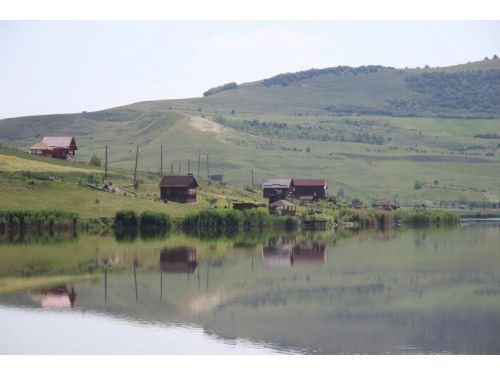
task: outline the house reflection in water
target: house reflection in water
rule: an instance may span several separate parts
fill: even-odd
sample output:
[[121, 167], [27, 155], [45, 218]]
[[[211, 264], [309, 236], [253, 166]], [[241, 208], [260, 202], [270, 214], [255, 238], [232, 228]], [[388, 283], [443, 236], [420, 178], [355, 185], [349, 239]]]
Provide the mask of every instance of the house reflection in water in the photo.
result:
[[295, 264], [322, 264], [326, 263], [326, 259], [325, 244], [317, 241], [311, 242], [301, 242], [295, 245], [293, 249], [293, 259]]
[[76, 294], [72, 285], [62, 285], [56, 287], [46, 288], [35, 291], [31, 291], [29, 295], [32, 300], [40, 304], [42, 308], [51, 309], [58, 309], [73, 308], [76, 297]]
[[177, 247], [175, 248], [165, 248], [161, 250], [160, 257], [160, 267], [162, 272], [169, 273], [189, 274], [194, 272], [198, 264], [196, 260], [196, 248], [188, 247]]
[[303, 240], [297, 243], [295, 236], [285, 236], [278, 238], [272, 238], [268, 240], [268, 245], [263, 247], [262, 259], [265, 266], [276, 267], [290, 267], [296, 264], [322, 264], [326, 263], [325, 243], [318, 241], [309, 241]]

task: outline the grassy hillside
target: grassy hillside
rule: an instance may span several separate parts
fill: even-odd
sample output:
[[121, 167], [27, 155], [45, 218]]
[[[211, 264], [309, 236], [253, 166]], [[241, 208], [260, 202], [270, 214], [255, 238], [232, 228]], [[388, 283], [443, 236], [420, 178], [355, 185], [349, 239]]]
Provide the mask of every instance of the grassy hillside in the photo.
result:
[[[99, 168], [87, 168], [77, 163], [70, 164], [56, 160], [42, 157], [29, 155], [0, 148], [0, 208], [5, 209], [28, 209], [33, 210], [54, 209], [78, 212], [82, 218], [111, 217], [120, 209], [130, 209], [139, 212], [149, 210], [165, 212], [174, 217], [182, 217], [188, 214], [210, 206], [209, 199], [213, 198], [217, 199], [216, 205], [220, 207], [229, 207], [230, 200], [264, 202], [259, 195], [232, 187], [225, 187], [215, 183], [208, 186], [201, 178], [198, 193], [198, 202], [189, 204], [183, 204], [172, 202], [164, 203], [155, 199], [159, 194], [159, 175], [140, 173], [138, 178], [140, 182], [137, 197], [130, 194], [124, 195], [94, 190], [87, 186], [88, 181], [102, 181], [103, 170]], [[112, 168], [110, 172], [110, 181], [116, 186], [132, 189], [132, 174], [128, 171]]]
[[[200, 176], [206, 179], [207, 173], [223, 173], [226, 181], [241, 186], [251, 184], [251, 169], [256, 185], [265, 176], [325, 177], [329, 184], [329, 194], [336, 194], [341, 189], [348, 198], [379, 199], [394, 199], [403, 204], [411, 204], [429, 200], [435, 203], [458, 205], [496, 203], [500, 194], [500, 102], [496, 97], [500, 91], [500, 60], [496, 59], [444, 68], [398, 69], [379, 67], [348, 68], [342, 67], [286, 74], [255, 82], [213, 90], [204, 97], [188, 99], [144, 102], [97, 112], [63, 115], [35, 116], [0, 120], [0, 141], [9, 146], [24, 150], [45, 135], [74, 135], [79, 147], [76, 160], [85, 163], [94, 153], [104, 158], [104, 145], [109, 145], [109, 160], [112, 167], [130, 171], [134, 165], [136, 146], [139, 146], [139, 171], [157, 172], [160, 167], [160, 144], [164, 147], [164, 169], [177, 171], [198, 173], [198, 156], [201, 152]], [[209, 157], [209, 172], [206, 165], [207, 153]], [[64, 163], [72, 168], [78, 163]], [[6, 171], [5, 166], [0, 163], [0, 171]]]

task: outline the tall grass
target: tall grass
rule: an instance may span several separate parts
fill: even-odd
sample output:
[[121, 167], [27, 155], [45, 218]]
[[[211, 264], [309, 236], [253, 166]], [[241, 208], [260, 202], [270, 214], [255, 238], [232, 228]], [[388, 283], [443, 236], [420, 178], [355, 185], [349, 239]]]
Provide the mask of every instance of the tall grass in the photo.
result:
[[42, 210], [38, 211], [30, 210], [0, 210], [0, 232], [8, 231], [12, 232], [19, 231], [36, 231], [47, 230], [52, 231], [58, 229], [71, 229], [75, 230], [79, 219], [79, 214], [75, 213], [58, 210]]
[[403, 210], [395, 212], [395, 217], [397, 220], [401, 220], [403, 224], [408, 224], [417, 226], [436, 225], [447, 225], [456, 224], [459, 220], [459, 215], [455, 212], [440, 210], [428, 210], [414, 211]]
[[242, 230], [247, 231], [259, 231], [265, 228], [279, 228], [292, 229], [296, 228], [298, 224], [295, 218], [274, 216], [262, 210], [244, 210], [242, 211], [229, 209], [223, 210], [206, 209], [195, 213], [186, 215], [182, 220], [180, 224], [183, 230], [189, 233], [196, 233], [202, 235], [228, 235], [235, 234]]

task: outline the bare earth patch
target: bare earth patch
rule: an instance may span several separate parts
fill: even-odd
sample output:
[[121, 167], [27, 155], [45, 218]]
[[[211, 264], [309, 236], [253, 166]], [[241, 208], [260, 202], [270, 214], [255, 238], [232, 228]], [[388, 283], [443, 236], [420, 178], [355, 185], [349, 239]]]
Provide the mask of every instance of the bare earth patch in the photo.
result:
[[201, 131], [206, 132], [212, 133], [218, 136], [221, 140], [224, 133], [225, 135], [226, 130], [223, 126], [213, 121], [209, 120], [205, 118], [197, 117], [190, 117], [189, 124], [194, 128]]

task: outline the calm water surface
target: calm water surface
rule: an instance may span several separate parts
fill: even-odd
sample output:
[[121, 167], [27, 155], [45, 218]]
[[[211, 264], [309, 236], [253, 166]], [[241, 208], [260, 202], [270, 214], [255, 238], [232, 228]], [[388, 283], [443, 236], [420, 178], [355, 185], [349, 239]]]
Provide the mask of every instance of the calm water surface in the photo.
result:
[[0, 245], [0, 353], [109, 354], [180, 354], [263, 354], [286, 353], [337, 354], [500, 354], [500, 222], [470, 222], [454, 228], [408, 229], [377, 231], [296, 233], [240, 237], [232, 239], [198, 239], [176, 234], [154, 239], [117, 240], [112, 236], [81, 235], [76, 238], [49, 238], [24, 241], [3, 241]]

